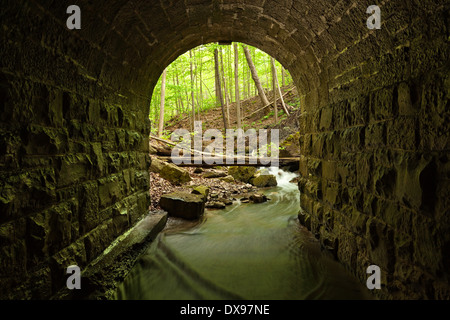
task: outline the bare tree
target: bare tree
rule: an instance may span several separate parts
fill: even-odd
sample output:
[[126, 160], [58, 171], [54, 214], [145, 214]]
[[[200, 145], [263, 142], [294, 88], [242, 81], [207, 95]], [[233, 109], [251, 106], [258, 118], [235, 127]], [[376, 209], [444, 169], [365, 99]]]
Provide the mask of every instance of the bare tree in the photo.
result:
[[277, 88], [280, 97], [281, 103], [282, 101], [282, 106], [287, 116], [289, 116], [289, 113], [286, 107], [283, 97], [283, 95], [279, 86], [278, 81], [277, 73], [276, 70], [275, 61], [272, 57], [272, 68], [273, 68], [275, 72], [274, 71], [274, 75], [276, 86], [276, 90]]
[[195, 106], [194, 87], [194, 78], [193, 71], [192, 54], [192, 50], [189, 51], [190, 61], [190, 71], [191, 87], [191, 91], [192, 109], [192, 124], [191, 128], [193, 132], [194, 129], [195, 115]]
[[234, 73], [235, 79], [235, 96], [237, 115], [237, 128], [240, 129], [241, 127], [241, 113], [240, 102], [239, 81], [239, 66], [238, 47], [236, 42], [233, 44], [234, 48], [234, 58], [235, 58], [234, 62], [235, 74]]
[[256, 86], [258, 93], [263, 105], [267, 105], [270, 104], [266, 96], [260, 81], [255, 67], [252, 60], [250, 53], [247, 47], [243, 45], [244, 52], [251, 72], [252, 77]]
[[163, 72], [162, 76], [161, 85], [161, 91], [160, 110], [159, 120], [158, 133], [158, 137], [161, 137], [164, 127], [164, 110], [165, 96], [165, 92], [166, 72], [166, 68]]
[[221, 76], [223, 84], [223, 92], [222, 90], [225, 99], [226, 107], [227, 120], [228, 128], [230, 125], [230, 121], [229, 106], [230, 102], [229, 95], [227, 89], [226, 79], [223, 58], [223, 53], [221, 47], [220, 49], [220, 56]]
[[274, 119], [276, 124], [278, 121], [278, 117], [277, 98], [277, 90], [276, 73], [277, 71], [275, 67], [274, 59], [275, 58], [271, 57], [272, 81], [273, 94], [274, 102]]
[[218, 50], [217, 47], [214, 51], [215, 72], [216, 74], [216, 96], [217, 96], [221, 106], [222, 110], [222, 114], [223, 118], [224, 126], [225, 129], [228, 129], [225, 111], [224, 106], [224, 101], [221, 86], [220, 74], [219, 67], [219, 63]]

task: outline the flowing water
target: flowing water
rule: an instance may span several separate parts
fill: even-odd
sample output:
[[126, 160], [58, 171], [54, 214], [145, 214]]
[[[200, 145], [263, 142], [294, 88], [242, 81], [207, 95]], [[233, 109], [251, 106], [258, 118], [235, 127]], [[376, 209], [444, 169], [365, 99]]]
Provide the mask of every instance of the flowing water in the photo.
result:
[[320, 250], [320, 246], [310, 233], [299, 225], [297, 218], [299, 207], [299, 192], [296, 183], [289, 183], [295, 174], [271, 168], [272, 173], [277, 176], [278, 186], [264, 191], [271, 200], [260, 204], [242, 203], [238, 201], [222, 210], [206, 210], [204, 221], [188, 229], [162, 232], [138, 261], [128, 276], [118, 289], [116, 295], [116, 299], [168, 299], [173, 300], [192, 299], [246, 299], [250, 300], [329, 299], [370, 299], [368, 289], [364, 287], [338, 263], [327, 254]]

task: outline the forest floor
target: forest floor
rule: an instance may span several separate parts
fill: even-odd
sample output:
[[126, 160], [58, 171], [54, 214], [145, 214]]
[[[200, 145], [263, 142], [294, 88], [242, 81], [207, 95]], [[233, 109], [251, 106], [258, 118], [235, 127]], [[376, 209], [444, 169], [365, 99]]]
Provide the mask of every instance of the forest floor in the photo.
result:
[[[278, 97], [278, 123], [275, 123], [274, 109], [272, 105], [256, 113], [254, 112], [264, 107], [258, 95], [241, 101], [241, 105], [242, 129], [247, 130], [251, 128], [258, 130], [259, 129], [277, 128], [281, 129], [286, 126], [294, 130], [299, 127], [295, 120], [299, 118], [291, 116], [299, 110], [299, 99], [296, 87], [291, 85], [280, 88], [281, 89], [285, 103], [291, 115], [288, 120], [288, 116], [284, 113], [280, 99]], [[196, 113], [196, 121], [202, 121], [203, 130], [212, 129], [217, 129], [222, 130], [224, 126], [221, 106], [201, 112], [199, 117]], [[183, 114], [179, 116], [176, 116], [169, 120], [164, 131], [171, 133], [177, 129], [190, 129], [191, 115]], [[237, 114], [236, 103], [232, 102], [229, 106], [229, 128], [237, 128]], [[266, 93], [268, 100], [273, 102], [273, 90]]]
[[[299, 104], [299, 100], [296, 88], [292, 85], [281, 88], [286, 106], [291, 116], [287, 116], [284, 112], [279, 99], [278, 104], [278, 124], [275, 121], [273, 106], [270, 106], [260, 111], [254, 112], [264, 107], [258, 95], [241, 101], [242, 119], [242, 127], [244, 130], [253, 129], [280, 129], [280, 142], [289, 135], [298, 131], [298, 119], [300, 111]], [[228, 168], [224, 167], [221, 167], [210, 170], [206, 169], [184, 168], [189, 174], [192, 180], [188, 184], [178, 185], [174, 184], [167, 180], [162, 178], [159, 173], [154, 172], [150, 172], [151, 184], [151, 188], [150, 192], [152, 201], [150, 211], [160, 210], [159, 201], [161, 195], [175, 191], [185, 191], [194, 185], [207, 185], [210, 189], [210, 194], [217, 194], [219, 198], [226, 198], [231, 199], [235, 196], [240, 195], [245, 195], [252, 192], [256, 192], [257, 188], [248, 183], [233, 181], [229, 182], [225, 179], [213, 178], [205, 178], [203, 173], [213, 171], [216, 169], [227, 172]], [[200, 113], [200, 117], [197, 116], [196, 121], [202, 121], [203, 130], [212, 129], [217, 129], [222, 130], [224, 126], [221, 107], [217, 107]], [[166, 126], [165, 131], [170, 133], [178, 129], [190, 129], [191, 123], [190, 115], [185, 114], [171, 119]], [[230, 128], [237, 128], [236, 115], [236, 103], [229, 104]], [[151, 139], [150, 144], [153, 148], [152, 157], [156, 157], [156, 150], [160, 150], [169, 147], [160, 141]], [[269, 101], [273, 101], [273, 94], [271, 90], [266, 94]], [[167, 148], [165, 152], [169, 152]]]

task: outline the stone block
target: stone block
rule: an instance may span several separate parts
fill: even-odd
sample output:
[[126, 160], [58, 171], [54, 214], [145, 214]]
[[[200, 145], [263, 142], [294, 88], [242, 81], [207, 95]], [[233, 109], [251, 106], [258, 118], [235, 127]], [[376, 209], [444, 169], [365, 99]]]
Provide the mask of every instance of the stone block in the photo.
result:
[[324, 202], [326, 202], [330, 207], [334, 208], [338, 208], [342, 205], [340, 196], [341, 188], [339, 184], [330, 182], [329, 182], [322, 184], [322, 191]]
[[365, 145], [366, 149], [374, 149], [383, 148], [386, 144], [386, 124], [383, 122], [379, 122], [381, 123], [378, 123], [366, 126], [365, 131]]
[[320, 122], [319, 129], [322, 131], [326, 131], [331, 129], [333, 118], [333, 108], [329, 107], [328, 108], [324, 108], [321, 110], [320, 117]]
[[112, 225], [113, 223], [111, 218], [102, 224], [98, 226], [92, 230], [83, 238], [86, 257], [86, 261], [91, 261], [94, 259], [106, 249], [116, 237], [115, 231]]
[[81, 270], [86, 266], [89, 261], [87, 258], [85, 249], [84, 240], [83, 238], [77, 240], [68, 246], [51, 256], [51, 260], [50, 265], [52, 272], [53, 277], [52, 280], [52, 287], [55, 291], [61, 288], [66, 285], [67, 276], [66, 271], [69, 266], [74, 265], [80, 266]]
[[372, 170], [372, 164], [371, 157], [370, 155], [362, 154], [358, 154], [355, 159], [356, 163], [356, 178], [357, 186], [361, 187], [364, 191], [370, 185]]
[[99, 180], [98, 191], [99, 202], [100, 208], [104, 208], [111, 205], [116, 202], [122, 198], [123, 194], [122, 186], [120, 180], [120, 176], [114, 175]]
[[64, 154], [68, 149], [68, 133], [66, 129], [62, 128], [58, 129], [31, 125], [25, 129], [21, 131], [21, 136], [25, 152], [31, 155], [37, 154], [37, 155], [60, 154]]
[[393, 272], [396, 260], [395, 253], [394, 234], [393, 230], [380, 220], [372, 218], [368, 218], [366, 225], [366, 237], [365, 235], [370, 260], [381, 268], [386, 270], [391, 273]]
[[89, 179], [90, 168], [91, 166], [90, 162], [86, 156], [81, 154], [73, 154], [62, 157], [59, 161], [60, 161], [59, 169], [57, 172], [57, 183], [58, 187], [62, 187], [79, 182], [81, 182]]
[[406, 150], [415, 150], [417, 147], [416, 131], [418, 131], [418, 128], [416, 128], [416, 120], [413, 118], [403, 117], [399, 117], [395, 120], [387, 122], [387, 145], [391, 148], [401, 149]]
[[414, 107], [412, 102], [410, 88], [408, 84], [404, 82], [402, 82], [398, 85], [397, 90], [397, 98], [399, 110], [399, 115], [409, 116], [410, 115], [415, 115], [417, 112]]
[[91, 144], [91, 158], [93, 161], [93, 165], [94, 169], [97, 173], [98, 176], [102, 176], [105, 173], [106, 165], [103, 155], [102, 147], [101, 143], [96, 142]]
[[395, 165], [396, 174], [395, 187], [392, 191], [392, 194], [402, 203], [408, 207], [419, 209], [422, 204], [422, 193], [423, 193], [421, 181], [421, 174], [430, 162], [431, 161], [430, 157], [421, 156], [418, 154], [400, 154]]
[[80, 230], [80, 234], [84, 234], [88, 232], [94, 228], [105, 218], [100, 215], [99, 208], [99, 189], [97, 181], [94, 181], [83, 184], [80, 188], [79, 194], [80, 194], [79, 200]]
[[337, 169], [336, 162], [332, 161], [322, 161], [321, 167], [322, 169], [322, 178], [333, 181], [336, 181], [337, 173]]
[[88, 105], [88, 112], [87, 118], [88, 116], [88, 121], [93, 124], [99, 123], [100, 119], [100, 102], [94, 99], [90, 99]]
[[167, 211], [170, 216], [178, 217], [186, 219], [191, 220], [199, 219], [204, 213], [205, 205], [204, 199], [202, 195], [180, 192], [175, 192], [163, 195], [162, 195], [160, 199], [160, 205], [163, 210]]
[[55, 90], [50, 91], [49, 96], [48, 115], [50, 120], [50, 124], [54, 126], [63, 126], [64, 122], [63, 113], [63, 92], [60, 90], [55, 89]]
[[394, 87], [387, 87], [378, 90], [374, 92], [371, 96], [370, 102], [371, 110], [371, 119], [376, 120], [376, 121], [381, 120], [392, 119], [396, 113], [396, 111], [394, 108]]

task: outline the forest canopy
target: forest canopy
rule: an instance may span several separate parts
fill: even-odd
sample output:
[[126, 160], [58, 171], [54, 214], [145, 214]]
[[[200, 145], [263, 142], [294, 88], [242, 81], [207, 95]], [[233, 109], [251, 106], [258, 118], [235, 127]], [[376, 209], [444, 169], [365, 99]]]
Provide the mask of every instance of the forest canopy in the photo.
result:
[[[258, 91], [252, 76], [248, 61], [244, 53], [244, 47], [248, 48], [253, 63], [263, 90], [267, 92], [272, 90], [275, 80], [280, 87], [292, 83], [292, 78], [288, 71], [284, 69], [280, 63], [258, 48], [238, 43], [234, 43], [230, 45], [221, 45], [214, 42], [196, 47], [181, 55], [169, 65], [160, 77], [154, 89], [151, 101], [149, 115], [152, 125], [152, 132], [157, 135], [161, 114], [164, 118], [162, 125], [170, 119], [181, 115], [199, 118], [199, 114], [215, 107], [225, 107], [237, 100], [235, 95], [239, 94], [239, 101], [258, 95]], [[274, 75], [272, 62], [275, 64], [276, 78]], [[236, 64], [237, 64], [238, 75], [235, 79]], [[239, 91], [236, 90], [236, 83], [238, 83]], [[237, 61], [234, 57], [237, 50]], [[220, 90], [217, 89], [220, 83]]]

